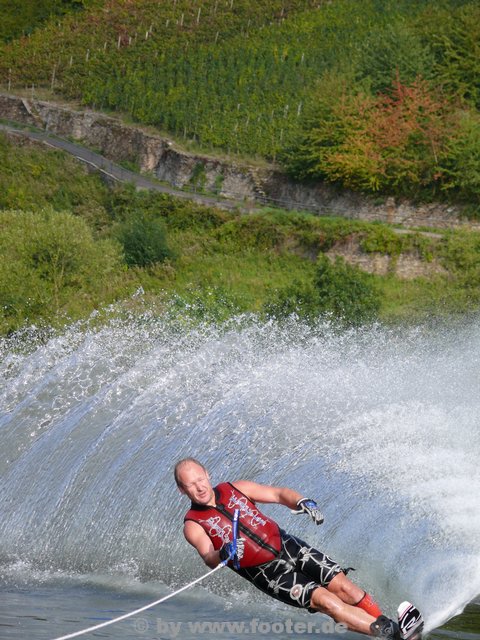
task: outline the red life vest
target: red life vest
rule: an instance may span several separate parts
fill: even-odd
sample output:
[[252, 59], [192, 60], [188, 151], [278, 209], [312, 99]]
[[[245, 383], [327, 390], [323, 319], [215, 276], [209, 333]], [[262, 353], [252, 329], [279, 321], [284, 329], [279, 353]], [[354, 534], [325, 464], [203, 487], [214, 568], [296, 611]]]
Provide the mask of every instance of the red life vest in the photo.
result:
[[277, 557], [281, 549], [281, 542], [280, 531], [276, 522], [259, 511], [254, 502], [236, 488], [230, 483], [221, 483], [214, 488], [216, 506], [192, 504], [183, 521], [191, 520], [201, 525], [211, 540], [216, 551], [232, 540], [232, 521], [235, 508], [240, 510], [238, 530], [238, 535], [244, 539], [244, 554], [240, 562], [240, 568], [253, 567], [270, 561]]

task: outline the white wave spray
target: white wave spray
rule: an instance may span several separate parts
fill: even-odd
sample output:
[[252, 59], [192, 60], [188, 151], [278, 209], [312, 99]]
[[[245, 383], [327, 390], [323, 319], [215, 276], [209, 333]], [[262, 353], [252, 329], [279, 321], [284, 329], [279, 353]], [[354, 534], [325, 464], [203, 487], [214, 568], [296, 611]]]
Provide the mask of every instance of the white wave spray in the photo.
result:
[[[380, 327], [339, 333], [324, 325], [313, 330], [293, 320], [283, 325], [239, 318], [222, 327], [173, 324], [146, 314], [139, 318], [115, 320], [99, 330], [75, 328], [27, 350], [7, 339], [1, 344], [0, 439], [1, 448], [0, 577], [20, 565], [34, 571], [130, 573], [144, 580], [157, 579], [176, 587], [204, 571], [199, 560], [181, 537], [181, 518], [187, 506], [172, 483], [172, 467], [177, 458], [192, 455], [206, 462], [214, 481], [247, 478], [266, 483], [290, 485], [321, 503], [327, 522], [317, 529], [278, 506], [265, 508], [287, 529], [316, 544], [340, 562], [358, 567], [353, 579], [374, 593], [384, 606], [392, 608], [402, 599], [411, 599], [424, 611], [430, 628], [459, 610], [480, 592], [480, 426], [480, 326], [475, 323], [463, 328], [390, 330]], [[233, 576], [224, 576], [211, 588], [218, 593], [231, 588]]]

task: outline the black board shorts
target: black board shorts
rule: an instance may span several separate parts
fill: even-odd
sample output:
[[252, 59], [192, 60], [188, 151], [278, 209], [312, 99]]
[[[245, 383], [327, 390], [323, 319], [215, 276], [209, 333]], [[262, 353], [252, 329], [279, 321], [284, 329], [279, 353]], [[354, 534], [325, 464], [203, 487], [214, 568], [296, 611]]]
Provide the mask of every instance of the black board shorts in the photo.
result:
[[272, 597], [292, 606], [308, 609], [309, 611], [314, 612], [310, 607], [311, 597], [314, 590], [320, 586], [327, 587], [335, 576], [342, 572], [342, 568], [326, 555], [294, 536], [280, 529], [282, 546], [279, 556], [270, 562], [253, 567], [245, 568], [238, 570], [239, 574], [248, 580], [259, 589]]

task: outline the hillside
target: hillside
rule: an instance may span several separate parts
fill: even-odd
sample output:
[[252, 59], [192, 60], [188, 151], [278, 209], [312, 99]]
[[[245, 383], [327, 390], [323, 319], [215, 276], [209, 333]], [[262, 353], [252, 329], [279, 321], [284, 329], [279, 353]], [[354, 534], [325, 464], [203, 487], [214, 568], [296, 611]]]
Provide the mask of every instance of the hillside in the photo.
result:
[[[295, 179], [368, 193], [383, 201], [387, 195], [427, 202], [441, 200], [458, 204], [472, 217], [480, 216], [480, 6], [472, 0], [380, 0], [315, 2], [311, 0], [172, 0], [164, 3], [152, 0], [17, 0], [1, 4], [4, 30], [0, 32], [0, 83], [6, 90], [36, 92], [112, 112], [206, 151], [240, 155], [279, 162]], [[57, 327], [74, 320], [132, 309], [179, 310], [195, 319], [222, 320], [238, 313], [252, 312], [264, 318], [284, 318], [293, 312], [310, 322], [323, 313], [349, 325], [373, 321], [398, 322], [477, 312], [480, 304], [480, 234], [469, 231], [399, 233], [386, 225], [266, 209], [244, 216], [238, 211], [225, 211], [118, 184], [113, 190], [69, 156], [2, 136], [0, 142], [0, 303], [3, 310], [0, 333], [9, 333], [32, 323]]]
[[0, 52], [0, 83], [9, 89], [34, 85], [101, 110], [113, 110], [128, 114], [134, 121], [151, 125], [204, 148], [277, 159], [297, 178], [327, 180], [356, 190], [428, 199], [446, 198], [463, 204], [471, 215], [476, 215], [480, 204], [480, 136], [479, 95], [480, 6], [472, 0], [383, 0], [316, 2], [309, 0], [267, 0], [257, 3], [246, 0], [178, 0], [162, 3], [146, 0], [106, 0], [54, 19], [19, 40], [4, 44]]
[[237, 313], [252, 312], [268, 317], [282, 318], [294, 311], [309, 320], [324, 312], [347, 316], [349, 324], [377, 318], [386, 322], [413, 321], [477, 310], [480, 302], [480, 233], [455, 231], [426, 235], [420, 233], [398, 234], [388, 226], [267, 209], [247, 216], [200, 206], [157, 193], [137, 192], [125, 185], [110, 189], [69, 156], [26, 143], [13, 142], [2, 135], [0, 145], [0, 298], [3, 311], [0, 333], [10, 332], [32, 323], [56, 326], [87, 317], [97, 309], [103, 314], [111, 303], [122, 303], [117, 309], [181, 309], [195, 319], [222, 320]]
[[65, 15], [73, 12], [77, 12], [88, 7], [92, 7], [97, 0], [42, 0], [38, 1], [12, 0], [0, 0], [0, 14], [2, 17], [0, 24], [0, 41], [5, 41], [7, 42], [19, 37], [29, 35], [36, 29], [40, 27], [50, 19], [57, 19]]

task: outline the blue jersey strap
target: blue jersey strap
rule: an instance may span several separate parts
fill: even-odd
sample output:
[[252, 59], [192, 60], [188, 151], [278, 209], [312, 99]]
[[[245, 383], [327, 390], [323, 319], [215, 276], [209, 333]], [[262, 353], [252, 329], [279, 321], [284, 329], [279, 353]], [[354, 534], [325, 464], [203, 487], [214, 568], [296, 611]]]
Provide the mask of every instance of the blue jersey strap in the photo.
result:
[[240, 568], [240, 564], [239, 560], [237, 556], [237, 539], [238, 529], [239, 513], [239, 509], [235, 509], [234, 514], [232, 526], [233, 530], [233, 562], [234, 568], [238, 570]]

